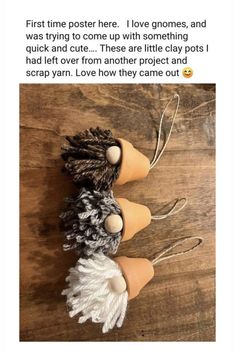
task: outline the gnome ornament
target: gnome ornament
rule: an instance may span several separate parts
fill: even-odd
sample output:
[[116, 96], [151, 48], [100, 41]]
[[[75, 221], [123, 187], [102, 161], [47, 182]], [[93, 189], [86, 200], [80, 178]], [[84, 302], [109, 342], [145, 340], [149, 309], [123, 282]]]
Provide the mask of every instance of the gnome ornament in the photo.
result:
[[[75, 266], [69, 270], [70, 274], [66, 279], [69, 287], [61, 292], [67, 297], [67, 303], [69, 310], [69, 316], [73, 317], [80, 314], [79, 323], [83, 323], [89, 319], [93, 322], [103, 324], [102, 332], [105, 333], [112, 329], [114, 326], [121, 327], [125, 318], [128, 301], [136, 297], [147, 283], [154, 277], [154, 266], [161, 261], [187, 253], [200, 245], [203, 239], [199, 237], [188, 237], [177, 241], [160, 253], [153, 261], [143, 258], [129, 258], [125, 256], [117, 257], [112, 260], [103, 254], [94, 254], [91, 258], [87, 259], [80, 258]], [[192, 246], [187, 250], [167, 255], [166, 254], [179, 245], [189, 240], [197, 240], [196, 245]]]
[[66, 198], [67, 208], [60, 216], [64, 223], [66, 242], [63, 247], [65, 251], [74, 249], [83, 254], [89, 256], [96, 252], [101, 252], [105, 254], [115, 254], [121, 241], [126, 241], [132, 238], [135, 234], [149, 225], [152, 220], [161, 220], [177, 213], [184, 208], [187, 199], [177, 199], [167, 213], [160, 215], [151, 215], [150, 209], [144, 205], [135, 203], [123, 198], [114, 198], [112, 191], [104, 191], [90, 190], [83, 188], [78, 196]]
[[[169, 141], [179, 106], [179, 97], [176, 93], [166, 106], [162, 114], [157, 135], [157, 140], [153, 158], [151, 162], [146, 156], [139, 151], [129, 142], [122, 138], [114, 138], [110, 130], [104, 130], [98, 127], [85, 130], [72, 137], [65, 137], [70, 144], [62, 146], [62, 157], [65, 162], [65, 168], [73, 178], [74, 183], [80, 187], [82, 186], [94, 188], [97, 190], [109, 190], [113, 184], [122, 185], [130, 181], [142, 179], [146, 177], [151, 169], [157, 164], [163, 153]], [[160, 145], [162, 134], [162, 125], [166, 110], [174, 98], [178, 101], [172, 119], [171, 127], [167, 138], [163, 143], [162, 148]]]

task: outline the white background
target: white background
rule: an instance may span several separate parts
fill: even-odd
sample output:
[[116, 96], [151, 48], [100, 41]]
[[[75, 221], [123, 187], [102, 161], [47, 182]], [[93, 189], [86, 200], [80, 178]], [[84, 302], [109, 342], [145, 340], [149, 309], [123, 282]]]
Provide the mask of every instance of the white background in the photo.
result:
[[[4, 346], [4, 352], [37, 352], [55, 350], [60, 353], [66, 349], [93, 351], [101, 351], [120, 350], [118, 344], [122, 344], [122, 349], [133, 349], [137, 352], [141, 352], [146, 349], [151, 352], [209, 352], [232, 352], [232, 341], [235, 330], [234, 323], [234, 303], [235, 297], [232, 288], [234, 257], [234, 234], [232, 228], [234, 213], [234, 201], [232, 185], [232, 154], [234, 147], [234, 116], [232, 89], [234, 81], [231, 52], [232, 38], [232, 15], [234, 11], [229, 0], [218, 1], [202, 0], [155, 1], [149, 0], [136, 1], [125, 0], [113, 1], [109, 0], [57, 1], [44, 0], [36, 1], [5, 1], [5, 8], [1, 12], [3, 28], [1, 34], [5, 31], [5, 35], [1, 42], [1, 62], [2, 76], [1, 82], [2, 88], [1, 99], [4, 110], [1, 119], [1, 153], [5, 150], [4, 156], [1, 155], [1, 168], [0, 177], [4, 179], [0, 184], [2, 189], [1, 198], [1, 229], [3, 229], [0, 246], [1, 275], [0, 280], [1, 310], [1, 342]], [[210, 53], [205, 58], [201, 56], [195, 57], [192, 66], [196, 73], [189, 83], [216, 83], [217, 95], [217, 281], [217, 324], [216, 342], [186, 343], [175, 342], [129, 343], [81, 343], [77, 342], [65, 343], [27, 343], [19, 342], [19, 205], [18, 201], [19, 187], [18, 175], [19, 169], [19, 141], [18, 137], [19, 111], [19, 83], [24, 81], [24, 20], [36, 17], [56, 19], [71, 19], [84, 20], [88, 18], [115, 19], [135, 18], [141, 20], [202, 20], [206, 17], [208, 24], [208, 40], [210, 47]], [[154, 82], [185, 83], [185, 79], [165, 79]]]
[[[52, 83], [57, 82], [61, 83], [72, 82], [90, 83], [94, 82], [94, 77], [76, 77], [74, 73], [74, 68], [86, 70], [118, 70], [123, 67], [126, 70], [162, 70], [164, 74], [166, 70], [174, 73], [178, 69], [180, 75], [173, 78], [174, 74], [169, 77], [165, 75], [161, 77], [147, 76], [141, 77], [137, 74], [135, 78], [117, 75], [111, 78], [112, 82], [119, 83], [136, 83], [140, 82], [145, 83], [164, 82], [189, 83], [193, 80], [182, 77], [182, 69], [187, 66], [191, 66], [194, 71], [193, 81], [198, 83], [205, 82], [209, 82], [211, 62], [211, 54], [205, 51], [202, 53], [194, 51], [184, 54], [184, 46], [194, 47], [201, 46], [205, 49], [211, 37], [211, 32], [214, 24], [211, 20], [207, 20], [207, 28], [190, 28], [191, 21], [197, 21], [204, 22], [205, 18], [204, 12], [199, 16], [195, 14], [190, 15], [187, 19], [181, 15], [158, 15], [155, 17], [152, 13], [139, 16], [132, 15], [128, 17], [126, 13], [119, 17], [115, 17], [112, 13], [109, 17], [106, 13], [102, 15], [102, 21], [117, 21], [119, 28], [99, 28], [97, 24], [100, 14], [95, 15], [87, 14], [88, 18], [91, 22], [96, 21], [96, 27], [92, 28], [75, 28], [70, 30], [67, 28], [48, 28], [46, 24], [44, 28], [38, 27], [25, 26], [28, 19], [32, 19], [26, 17], [24, 23], [25, 29], [20, 38], [21, 48], [38, 45], [42, 47], [44, 43], [50, 46], [55, 45], [60, 45], [64, 46], [67, 43], [61, 39], [55, 42], [43, 40], [26, 40], [26, 34], [34, 34], [43, 33], [45, 38], [46, 33], [55, 33], [70, 34], [70, 45], [86, 45], [91, 49], [97, 49], [97, 52], [91, 53], [79, 53], [61, 52], [51, 53], [37, 52], [29, 53], [27, 52], [19, 58], [22, 69], [20, 72], [20, 82], [30, 83], [35, 82], [45, 83], [45, 80]], [[175, 46], [183, 46], [183, 51], [179, 54], [172, 52], [153, 52], [130, 53], [127, 49], [125, 53], [111, 52], [102, 52], [99, 46], [100, 43], [112, 46], [124, 46], [128, 48], [131, 45], [139, 45], [140, 41], [122, 39], [122, 33], [132, 33], [137, 32], [142, 35], [145, 34], [161, 34], [169, 32], [183, 34], [188, 34], [188, 41], [172, 40], [157, 40], [158, 47], [160, 45], [164, 48], [171, 43]], [[30, 59], [44, 57], [45, 55], [50, 58], [55, 54], [58, 59], [58, 63], [62, 57], [69, 58], [80, 57], [78, 65], [73, 65], [72, 71], [74, 77], [58, 77], [54, 79], [52, 75], [46, 78], [42, 77], [27, 77], [25, 74], [26, 70], [67, 70], [69, 65], [55, 65], [51, 64], [45, 65], [44, 62], [40, 65], [26, 65], [25, 55]], [[170, 63], [173, 58], [184, 58], [187, 56], [188, 64], [178, 64], [160, 65], [152, 66], [151, 63], [139, 66], [138, 59], [136, 64], [128, 65], [108, 65], [101, 64], [92, 66], [88, 65], [81, 66], [80, 61], [83, 56], [90, 58], [119, 58], [124, 56], [128, 58], [134, 58], [138, 56], [144, 59], [149, 58], [163, 58], [168, 57]], [[120, 33], [121, 39], [116, 42], [112, 40], [94, 40], [88, 41], [81, 38], [79, 41], [75, 41], [71, 38], [73, 32], [81, 35], [82, 38], [84, 33], [93, 34], [91, 33], [112, 34]], [[189, 28], [152, 28], [152, 23], [160, 20], [164, 21], [186, 22]], [[138, 27], [126, 28], [127, 19], [131, 24], [132, 20], [142, 22], [149, 21], [149, 27]], [[46, 22], [51, 20], [50, 16], [46, 15], [42, 17], [38, 15], [32, 18], [40, 24], [44, 18]], [[111, 80], [110, 77], [100, 76], [95, 78], [95, 82], [103, 83]], [[154, 45], [156, 41], [142, 40], [141, 44]], [[58, 15], [54, 15], [54, 19], [62, 22], [65, 18]], [[78, 19], [71, 14], [70, 21], [77, 21]], [[211, 51], [215, 50], [214, 43], [211, 43]], [[85, 20], [81, 16], [80, 20]]]

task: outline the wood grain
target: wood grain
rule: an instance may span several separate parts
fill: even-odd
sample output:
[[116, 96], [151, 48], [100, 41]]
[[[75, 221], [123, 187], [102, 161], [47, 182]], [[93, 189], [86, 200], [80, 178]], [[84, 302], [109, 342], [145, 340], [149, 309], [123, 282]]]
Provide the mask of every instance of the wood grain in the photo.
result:
[[[20, 195], [21, 217], [20, 337], [21, 341], [215, 341], [215, 335], [215, 134], [215, 85], [37, 85], [22, 84], [20, 88], [21, 158], [21, 186]], [[164, 155], [156, 168], [152, 170], [145, 180], [114, 188], [115, 195], [125, 197], [148, 206], [153, 213], [158, 211], [171, 200], [178, 197], [188, 197], [188, 205], [181, 213], [166, 220], [154, 222], [132, 240], [121, 245], [118, 254], [151, 258], [174, 239], [184, 236], [198, 235], [205, 238], [204, 244], [192, 253], [159, 264], [156, 268], [155, 277], [136, 299], [130, 301], [125, 321], [123, 327], [102, 336], [100, 325], [89, 323], [81, 325], [67, 315], [64, 299], [60, 294], [65, 285], [64, 279], [70, 266], [74, 265], [76, 258], [75, 254], [62, 252], [63, 234], [58, 217], [63, 207], [63, 198], [76, 190], [69, 177], [61, 173], [60, 146], [64, 141], [64, 137], [90, 127], [98, 126], [111, 129], [116, 137], [123, 137], [131, 142], [151, 159], [153, 151], [155, 136], [154, 129], [168, 100], [175, 92], [180, 94], [181, 100], [179, 112], [170, 142]], [[165, 124], [166, 130], [170, 128], [171, 105]]]

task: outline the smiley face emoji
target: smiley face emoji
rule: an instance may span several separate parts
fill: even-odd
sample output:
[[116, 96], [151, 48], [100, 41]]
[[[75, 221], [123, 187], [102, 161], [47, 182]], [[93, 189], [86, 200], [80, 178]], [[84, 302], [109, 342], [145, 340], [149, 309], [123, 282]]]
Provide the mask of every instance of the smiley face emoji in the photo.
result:
[[185, 67], [182, 71], [182, 75], [186, 78], [191, 78], [193, 75], [193, 69], [190, 67]]

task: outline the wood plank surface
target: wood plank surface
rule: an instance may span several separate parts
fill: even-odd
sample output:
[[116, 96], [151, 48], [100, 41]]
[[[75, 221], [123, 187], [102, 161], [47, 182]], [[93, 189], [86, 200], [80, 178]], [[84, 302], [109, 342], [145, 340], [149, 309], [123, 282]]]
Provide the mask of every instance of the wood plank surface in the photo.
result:
[[[24, 84], [20, 87], [21, 177], [20, 204], [21, 213], [20, 314], [20, 340], [25, 341], [215, 341], [215, 85], [110, 85], [54, 85]], [[99, 324], [87, 323], [80, 325], [77, 320], [68, 318], [64, 297], [60, 294], [65, 285], [64, 281], [69, 267], [74, 265], [76, 260], [75, 254], [62, 251], [63, 234], [58, 217], [64, 205], [63, 198], [77, 190], [69, 178], [61, 172], [63, 164], [60, 158], [60, 148], [65, 135], [72, 135], [86, 128], [99, 126], [113, 131], [114, 136], [125, 138], [131, 142], [143, 153], [152, 158], [155, 141], [155, 130], [165, 105], [176, 91], [181, 99], [179, 111], [170, 142], [158, 166], [151, 171], [146, 179], [114, 188], [114, 195], [147, 205], [154, 214], [176, 197], [188, 197], [188, 204], [182, 212], [165, 220], [154, 222], [130, 241], [121, 244], [118, 254], [152, 259], [154, 255], [174, 240], [184, 236], [202, 236], [206, 240], [200, 248], [186, 255], [171, 259], [156, 266], [155, 276], [136, 299], [130, 301], [123, 327], [103, 335]], [[170, 117], [174, 108], [172, 104], [167, 113], [165, 124], [166, 132], [170, 125]]]

